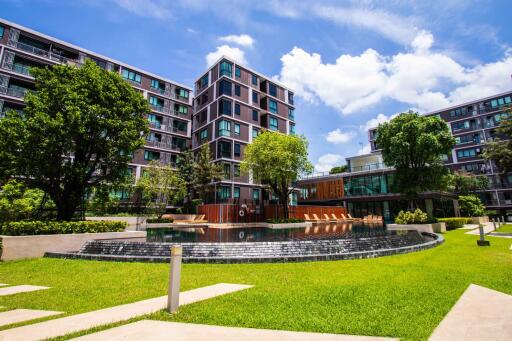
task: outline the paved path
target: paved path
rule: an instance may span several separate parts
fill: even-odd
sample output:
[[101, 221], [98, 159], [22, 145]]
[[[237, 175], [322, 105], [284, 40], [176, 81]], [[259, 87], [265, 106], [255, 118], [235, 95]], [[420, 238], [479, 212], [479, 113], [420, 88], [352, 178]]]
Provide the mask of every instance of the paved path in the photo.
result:
[[435, 341], [447, 340], [454, 341], [462, 340], [467, 341], [475, 340], [512, 341], [512, 295], [506, 294], [476, 285], [471, 284], [454, 306], [431, 335], [430, 340]]
[[55, 315], [62, 314], [62, 312], [48, 311], [41, 310], [19, 309], [7, 311], [0, 313], [0, 326], [2, 326], [31, 320], [46, 317]]
[[[79, 331], [86, 330], [103, 325], [122, 321], [156, 312], [166, 308], [167, 302], [167, 295], [132, 303], [118, 306], [42, 322], [3, 331], [0, 331], [0, 340], [5, 341], [9, 340], [28, 341], [38, 340], [57, 337]], [[249, 285], [227, 284], [221, 283], [215, 285], [204, 287], [183, 292], [180, 293], [180, 306], [204, 300], [218, 296], [246, 289], [253, 287]]]
[[398, 339], [375, 337], [314, 333], [259, 329], [226, 327], [184, 323], [144, 320], [78, 338], [74, 340], [86, 341], [105, 340], [114, 341], [118, 340], [129, 341], [171, 340], [182, 341], [209, 341], [213, 340], [232, 341], [258, 341], [262, 340], [269, 341], [357, 341], [398, 340]]
[[[487, 234], [494, 231], [494, 227], [492, 222], [483, 224], [484, 226], [484, 234]], [[479, 229], [477, 225], [477, 228], [467, 232], [464, 234], [468, 234], [479, 235]]]
[[28, 285], [20, 285], [16, 286], [12, 286], [3, 288], [0, 288], [0, 296], [10, 295], [20, 293], [41, 290], [49, 289], [49, 287], [40, 286]]

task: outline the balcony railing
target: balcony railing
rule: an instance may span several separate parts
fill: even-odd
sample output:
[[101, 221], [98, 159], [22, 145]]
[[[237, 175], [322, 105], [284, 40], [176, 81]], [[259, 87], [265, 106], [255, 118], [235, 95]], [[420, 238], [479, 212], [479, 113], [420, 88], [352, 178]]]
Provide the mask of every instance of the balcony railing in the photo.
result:
[[76, 64], [79, 62], [78, 59], [69, 58], [53, 52], [49, 50], [45, 50], [25, 43], [19, 42], [12, 42], [8, 43], [16, 48], [24, 51], [44, 58], [49, 59], [56, 62], [70, 64]]
[[9, 63], [4, 63], [3, 66], [4, 69], [9, 70], [15, 72], [19, 74], [28, 75], [26, 76], [31, 76], [29, 70], [30, 67], [26, 65], [21, 64]]
[[375, 170], [380, 169], [389, 168], [383, 163], [372, 163], [374, 164], [370, 164], [361, 166], [356, 166], [350, 167], [349, 172], [358, 172]]
[[154, 111], [156, 111], [162, 113], [168, 113], [169, 111], [169, 107], [165, 106], [150, 104], [151, 109]]
[[165, 149], [176, 151], [180, 151], [181, 149], [180, 147], [174, 144], [167, 143], [162, 141], [146, 140], [146, 146], [153, 147], [155, 147]]
[[0, 87], [0, 94], [2, 94], [14, 97], [20, 98], [24, 98], [25, 94], [32, 90], [26, 89], [21, 89], [4, 87]]

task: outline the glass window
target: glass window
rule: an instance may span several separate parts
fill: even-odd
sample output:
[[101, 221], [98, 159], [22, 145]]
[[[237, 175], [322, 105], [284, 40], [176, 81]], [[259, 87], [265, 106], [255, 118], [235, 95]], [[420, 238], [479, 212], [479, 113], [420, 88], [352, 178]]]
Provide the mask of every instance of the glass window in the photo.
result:
[[240, 156], [241, 154], [241, 145], [237, 143], [235, 143], [234, 146], [234, 155], [236, 156]]
[[145, 150], [144, 153], [144, 160], [149, 161], [157, 160], [160, 159], [160, 153], [158, 152]]
[[164, 84], [157, 80], [153, 79], [151, 81], [151, 87], [155, 89], [165, 90], [165, 84]]
[[275, 85], [271, 83], [269, 83], [269, 94], [272, 96], [277, 97], [277, 89], [276, 85]]
[[224, 176], [226, 179], [230, 179], [231, 175], [231, 166], [232, 165], [224, 163], [226, 164], [223, 164], [223, 170]]
[[294, 124], [290, 124], [290, 134], [295, 134], [295, 126]]
[[241, 77], [241, 70], [239, 66], [236, 66], [235, 69], [235, 76], [239, 78]]
[[259, 130], [255, 128], [253, 128], [252, 133], [252, 137], [255, 138], [258, 136], [259, 132]]
[[288, 108], [288, 117], [290, 120], [294, 120], [294, 109], [292, 108]]
[[252, 101], [253, 103], [257, 103], [258, 101], [258, 93], [253, 91], [252, 94]]
[[235, 111], [234, 109], [236, 115], [240, 115], [241, 111], [241, 109], [240, 104], [236, 103], [235, 104], [235, 109], [234, 107]]
[[241, 96], [241, 90], [240, 85], [235, 84], [235, 95], [237, 96]]
[[226, 61], [222, 61], [220, 64], [219, 75], [219, 77], [223, 76], [232, 77], [232, 64]]
[[219, 95], [223, 95], [224, 94], [230, 96], [232, 95], [232, 86], [231, 82], [224, 80], [223, 80], [219, 82]]
[[278, 129], [278, 120], [276, 118], [272, 117], [270, 117], [269, 124], [269, 128], [272, 130], [277, 131]]
[[180, 88], [178, 92], [178, 95], [179, 97], [188, 99], [189, 95], [189, 91], [184, 89]]
[[234, 125], [234, 134], [238, 136], [240, 135], [240, 124], [236, 123]]
[[232, 116], [232, 110], [231, 105], [232, 105], [231, 101], [225, 100], [220, 100], [219, 103], [219, 115], [223, 115]]
[[222, 120], [219, 122], [218, 131], [218, 135], [221, 136], [231, 136], [231, 122], [229, 121]]
[[208, 74], [205, 74], [200, 80], [200, 86], [203, 87], [208, 85], [209, 79]]
[[253, 110], [252, 113], [252, 120], [256, 121], [260, 120], [259, 119], [258, 111], [257, 110]]
[[0, 39], [3, 38], [4, 32], [4, 27], [0, 25]]
[[240, 187], [234, 187], [233, 197], [237, 199], [240, 198]]
[[188, 107], [182, 105], [178, 105], [178, 110], [177, 110], [179, 114], [183, 114], [184, 115], [188, 114]]
[[173, 129], [173, 131], [177, 131], [186, 132], [187, 130], [187, 123], [179, 120], [173, 120], [173, 125], [172, 123]]
[[273, 100], [269, 100], [269, 111], [273, 113], [276, 113], [277, 115], [277, 102]]
[[229, 199], [231, 196], [231, 187], [225, 186], [222, 186], [218, 187], [218, 198], [221, 199]]
[[201, 132], [200, 130], [199, 139], [202, 141], [206, 139], [208, 139], [208, 133], [207, 129], [203, 129]]
[[224, 141], [220, 141], [217, 143], [218, 149], [218, 157], [221, 158], [231, 158], [231, 143]]
[[252, 83], [253, 85], [257, 85], [258, 83], [258, 77], [254, 74], [252, 74]]
[[130, 80], [137, 83], [141, 83], [141, 75], [138, 74], [132, 71], [125, 69], [123, 69], [122, 72], [122, 77], [126, 79]]
[[240, 166], [238, 165], [234, 165], [234, 177], [240, 177]]
[[260, 196], [260, 190], [258, 189], [253, 189], [253, 200], [259, 200]]
[[289, 90], [288, 95], [288, 103], [293, 105], [294, 103], [294, 96], [293, 92], [290, 92]]

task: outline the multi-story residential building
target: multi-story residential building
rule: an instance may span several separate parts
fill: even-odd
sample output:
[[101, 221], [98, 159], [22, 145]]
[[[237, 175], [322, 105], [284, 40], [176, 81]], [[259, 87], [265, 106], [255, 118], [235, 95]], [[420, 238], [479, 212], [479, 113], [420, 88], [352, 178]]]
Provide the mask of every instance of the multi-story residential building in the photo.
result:
[[268, 194], [261, 185], [254, 182], [251, 176], [240, 173], [240, 163], [243, 157], [244, 149], [262, 129], [266, 129], [292, 135], [295, 131], [293, 92], [277, 82], [226, 57], [222, 57], [197, 79], [195, 86], [195, 95], [194, 112], [192, 126], [192, 149], [197, 150], [203, 143], [209, 143], [214, 161], [221, 164], [224, 170], [224, 179], [215, 184], [215, 196], [211, 198], [211, 202], [242, 201], [249, 200], [257, 202], [268, 198]]
[[10, 109], [23, 110], [25, 93], [34, 89], [34, 80], [29, 71], [29, 67], [62, 64], [81, 66], [87, 58], [91, 60], [101, 67], [107, 70], [117, 72], [148, 100], [152, 111], [148, 117], [150, 128], [145, 147], [136, 152], [130, 164], [130, 169], [138, 178], [144, 166], [152, 160], [159, 160], [166, 164], [174, 164], [181, 150], [190, 147], [192, 108], [192, 89], [173, 81], [76, 46], [16, 24], [0, 19], [0, 114]]

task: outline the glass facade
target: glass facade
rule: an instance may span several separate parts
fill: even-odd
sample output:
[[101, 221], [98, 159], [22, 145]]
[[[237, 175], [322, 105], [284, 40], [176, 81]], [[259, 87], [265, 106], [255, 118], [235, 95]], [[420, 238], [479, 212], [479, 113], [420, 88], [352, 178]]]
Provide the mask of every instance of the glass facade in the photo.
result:
[[219, 77], [223, 76], [232, 77], [232, 69], [233, 65], [230, 63], [226, 61], [222, 61], [220, 64]]
[[383, 194], [392, 193], [393, 183], [394, 178], [393, 174], [379, 174], [381, 175], [362, 176], [364, 177], [344, 178], [344, 184], [345, 196], [361, 196], [376, 195]]

